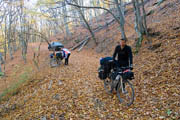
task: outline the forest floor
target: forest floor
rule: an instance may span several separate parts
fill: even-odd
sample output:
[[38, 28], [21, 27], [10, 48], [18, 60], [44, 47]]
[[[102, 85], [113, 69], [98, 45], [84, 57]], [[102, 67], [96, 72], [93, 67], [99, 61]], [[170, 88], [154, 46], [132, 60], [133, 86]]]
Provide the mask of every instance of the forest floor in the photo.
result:
[[[180, 119], [180, 41], [180, 17], [178, 13], [180, 13], [180, 4], [175, 0], [171, 0], [177, 4], [168, 3], [167, 1], [163, 3], [161, 9], [156, 9], [152, 19], [148, 19], [148, 23], [153, 23], [150, 25], [151, 31], [151, 37], [145, 38], [139, 53], [134, 55], [134, 65], [135, 79], [130, 82], [134, 85], [135, 93], [135, 99], [134, 104], [129, 107], [127, 107], [119, 103], [118, 99], [115, 94], [110, 95], [105, 92], [102, 81], [98, 78], [97, 72], [99, 65], [99, 61], [100, 57], [111, 56], [114, 49], [111, 48], [109, 52], [103, 53], [98, 53], [92, 49], [85, 49], [80, 52], [73, 51], [70, 57], [70, 61], [68, 66], [62, 65], [51, 69], [48, 64], [48, 59], [49, 52], [45, 43], [41, 45], [41, 52], [39, 64], [41, 69], [37, 70], [32, 60], [34, 51], [38, 52], [36, 47], [40, 44], [31, 44], [29, 48], [31, 52], [28, 52], [28, 60], [27, 64], [22, 64], [23, 62], [20, 57], [20, 51], [17, 52], [17, 57], [7, 65], [8, 72], [7, 73], [7, 77], [1, 79], [1, 91], [12, 83], [21, 80], [28, 79], [24, 84], [17, 88], [16, 92], [11, 94], [14, 95], [1, 101], [0, 108], [0, 119], [5, 120], [12, 119], [43, 119], [41, 120], [50, 119], [69, 119], [73, 120], [82, 119], [128, 119], [126, 120], [135, 119]], [[133, 41], [128, 42], [133, 46]], [[132, 17], [128, 15], [129, 19]], [[150, 5], [154, 3], [149, 3]]]

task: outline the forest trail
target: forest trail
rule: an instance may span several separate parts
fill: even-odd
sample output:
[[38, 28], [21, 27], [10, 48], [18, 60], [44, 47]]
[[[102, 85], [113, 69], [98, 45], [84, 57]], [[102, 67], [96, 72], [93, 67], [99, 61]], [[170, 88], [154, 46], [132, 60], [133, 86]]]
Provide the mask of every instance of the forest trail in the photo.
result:
[[[134, 67], [135, 79], [130, 82], [134, 85], [135, 93], [135, 99], [134, 104], [129, 107], [120, 104], [116, 95], [117, 94], [108, 95], [104, 89], [103, 82], [98, 77], [97, 71], [99, 66], [99, 61], [100, 57], [111, 56], [116, 44], [120, 38], [120, 34], [115, 31], [112, 35], [113, 26], [109, 27], [111, 28], [108, 33], [104, 32], [99, 38], [104, 38], [104, 34], [111, 35], [110, 38], [115, 34], [114, 43], [110, 44], [113, 40], [107, 39], [101, 44], [105, 44], [108, 46], [103, 46], [105, 52], [100, 54], [95, 52], [96, 47], [94, 50], [85, 48], [80, 52], [73, 51], [70, 59], [69, 66], [64, 66], [63, 63], [60, 67], [50, 68], [48, 65], [48, 60], [49, 52], [47, 48], [47, 44], [41, 46], [40, 65], [41, 68], [39, 72], [34, 66], [33, 60], [33, 50], [37, 51], [38, 45], [36, 44], [30, 46], [31, 52], [28, 52], [28, 65], [22, 64], [22, 60], [21, 57], [15, 57], [16, 61], [19, 65], [11, 65], [15, 63], [9, 65], [7, 74], [10, 81], [7, 80], [7, 85], [14, 80], [18, 80], [19, 76], [25, 71], [29, 73], [33, 73], [28, 79], [28, 84], [24, 84], [12, 97], [5, 101], [1, 101], [0, 108], [0, 120], [12, 120], [16, 119], [20, 120], [29, 119], [37, 120], [41, 119], [44, 120], [48, 119], [73, 120], [85, 119], [90, 120], [98, 119], [105, 120], [117, 120], [121, 119], [128, 120], [135, 119], [140, 120], [144, 119], [146, 120], [150, 119], [157, 120], [161, 119], [165, 120], [174, 119], [180, 119], [180, 49], [180, 15], [179, 17], [180, 9], [179, 2], [176, 0], [172, 0], [175, 4], [171, 4], [169, 7], [169, 1], [164, 2], [161, 7], [153, 10], [155, 11], [148, 19], [150, 36], [148, 39], [144, 38], [142, 45], [138, 54], [134, 54]], [[134, 40], [136, 35], [132, 34], [129, 37], [131, 41], [130, 42], [134, 52], [136, 50]], [[133, 14], [126, 19], [132, 20]], [[113, 24], [116, 29], [118, 24]], [[128, 34], [132, 32], [128, 29]], [[13, 74], [18, 76], [13, 78]], [[16, 72], [12, 71], [18, 68]], [[3, 87], [6, 85], [2, 84], [0, 85]], [[20, 52], [16, 54], [20, 55]]]
[[[114, 94], [110, 95], [106, 93], [104, 89], [103, 82], [98, 77], [97, 70], [99, 66], [99, 58], [105, 56], [94, 52], [89, 50], [87, 52], [86, 50], [81, 52], [72, 52], [72, 55], [70, 57], [70, 62], [68, 66], [62, 65], [58, 67], [53, 68], [47, 67], [43, 70], [38, 73], [33, 77], [28, 85], [24, 85], [18, 94], [14, 96], [8, 101], [1, 103], [0, 110], [0, 115], [1, 119], [57, 119], [71, 119], [75, 120], [80, 119], [147, 119], [154, 118], [152, 119], [173, 118], [171, 117], [178, 118], [180, 113], [179, 109], [178, 96], [178, 89], [175, 84], [164, 84], [154, 85], [159, 83], [151, 83], [150, 79], [139, 79], [140, 74], [136, 72], [135, 80], [131, 81], [135, 88], [135, 99], [134, 104], [129, 107], [127, 107], [119, 103], [117, 96]], [[137, 65], [134, 71], [138, 71], [138, 69], [143, 66]], [[169, 92], [170, 91], [174, 92], [174, 94], [170, 95]], [[137, 64], [136, 58], [138, 60], [135, 56], [135, 64]], [[46, 60], [46, 64], [49, 61], [45, 58]], [[170, 88], [173, 87], [174, 89]]]

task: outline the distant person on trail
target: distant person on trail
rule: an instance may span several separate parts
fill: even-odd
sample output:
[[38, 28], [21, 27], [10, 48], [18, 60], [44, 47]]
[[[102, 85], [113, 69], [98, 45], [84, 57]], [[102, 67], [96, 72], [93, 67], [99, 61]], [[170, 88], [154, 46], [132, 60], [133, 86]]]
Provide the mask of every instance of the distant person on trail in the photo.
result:
[[58, 59], [63, 59], [63, 53], [62, 48], [59, 48], [59, 47], [54, 50], [56, 51], [54, 51], [57, 58]]
[[[131, 71], [133, 68], [133, 57], [131, 47], [126, 44], [126, 40], [122, 39], [120, 41], [120, 45], [117, 45], [114, 52], [113, 57], [113, 59], [118, 67], [130, 67]], [[118, 56], [117, 60], [116, 61], [116, 56]]]
[[64, 48], [62, 50], [64, 54], [65, 60], [65, 65], [68, 65], [69, 61], [69, 56], [70, 58], [71, 53], [68, 49]]

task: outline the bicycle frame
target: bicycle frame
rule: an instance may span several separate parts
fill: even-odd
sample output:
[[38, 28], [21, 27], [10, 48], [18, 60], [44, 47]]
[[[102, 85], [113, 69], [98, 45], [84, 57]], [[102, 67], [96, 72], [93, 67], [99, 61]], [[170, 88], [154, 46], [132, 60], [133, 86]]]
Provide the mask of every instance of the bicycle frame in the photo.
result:
[[[119, 85], [120, 82], [120, 86], [123, 86], [123, 81], [124, 83], [123, 79], [119, 79], [122, 78], [123, 71], [118, 72], [118, 76], [117, 74], [116, 80], [118, 80], [117, 86], [118, 85]], [[124, 89], [125, 88], [121, 87], [122, 92], [124, 92]]]
[[[56, 54], [53, 53], [53, 57], [51, 58], [49, 59], [51, 59], [50, 62], [50, 66], [52, 67], [59, 66], [61, 63], [62, 59], [58, 59], [56, 55]], [[52, 63], [54, 63], [55, 61], [55, 65], [52, 65]]]
[[[129, 81], [128, 79], [123, 78], [124, 71], [128, 69], [129, 68], [118, 68], [114, 69], [114, 72], [111, 72], [114, 74], [109, 74], [109, 75], [108, 79], [111, 81], [108, 81], [104, 80], [104, 87], [106, 91], [108, 94], [113, 92], [114, 88], [116, 91], [117, 95], [120, 102], [121, 103], [125, 102], [126, 105], [129, 106], [132, 104], [133, 104], [134, 98], [134, 91], [133, 86]], [[113, 76], [111, 75], [115, 75], [115, 79]]]

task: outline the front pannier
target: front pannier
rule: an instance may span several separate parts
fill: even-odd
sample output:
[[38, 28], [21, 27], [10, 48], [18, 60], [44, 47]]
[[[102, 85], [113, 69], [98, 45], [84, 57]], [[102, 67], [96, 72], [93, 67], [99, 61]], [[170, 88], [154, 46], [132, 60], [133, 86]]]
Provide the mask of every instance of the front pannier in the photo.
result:
[[123, 77], [123, 79], [127, 79], [130, 80], [134, 79], [134, 73], [131, 71], [126, 71], [128, 72], [124, 72]]

